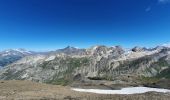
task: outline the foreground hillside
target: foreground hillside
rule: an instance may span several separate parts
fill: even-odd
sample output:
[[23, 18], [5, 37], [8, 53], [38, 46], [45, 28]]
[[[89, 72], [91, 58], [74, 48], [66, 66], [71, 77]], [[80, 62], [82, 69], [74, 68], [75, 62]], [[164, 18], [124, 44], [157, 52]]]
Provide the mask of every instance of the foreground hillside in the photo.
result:
[[170, 94], [154, 93], [156, 92], [142, 94], [130, 95], [105, 95], [89, 93], [83, 93], [72, 91], [70, 87], [59, 86], [55, 85], [50, 85], [38, 83], [36, 83], [29, 81], [20, 81], [12, 80], [10, 81], [0, 81], [0, 100], [31, 100], [29, 99], [36, 100], [169, 100], [170, 96]]

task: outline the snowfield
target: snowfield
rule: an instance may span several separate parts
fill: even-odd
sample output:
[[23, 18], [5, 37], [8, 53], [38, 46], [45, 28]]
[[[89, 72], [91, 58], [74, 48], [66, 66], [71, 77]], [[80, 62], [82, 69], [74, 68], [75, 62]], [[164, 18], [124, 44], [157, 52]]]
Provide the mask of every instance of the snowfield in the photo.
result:
[[72, 90], [80, 92], [87, 92], [91, 93], [104, 94], [140, 94], [148, 92], [158, 92], [165, 93], [170, 92], [170, 90], [166, 89], [153, 88], [145, 87], [126, 87], [128, 88], [123, 88], [120, 90], [108, 90], [94, 89], [84, 89], [76, 88], [72, 88]]

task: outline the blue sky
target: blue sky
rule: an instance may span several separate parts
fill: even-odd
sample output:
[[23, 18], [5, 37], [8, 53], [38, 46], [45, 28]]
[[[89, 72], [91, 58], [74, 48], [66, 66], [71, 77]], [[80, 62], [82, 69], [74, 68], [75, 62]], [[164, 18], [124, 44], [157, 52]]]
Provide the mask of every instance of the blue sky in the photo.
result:
[[132, 47], [137, 45], [141, 46], [145, 46], [149, 47], [161, 44], [170, 42], [170, 0], [0, 0], [0, 50], [12, 48], [25, 48], [31, 50], [51, 50], [64, 47], [68, 45], [83, 48], [89, 47], [95, 45], [106, 45], [110, 46], [115, 45], [121, 45], [124, 47]]

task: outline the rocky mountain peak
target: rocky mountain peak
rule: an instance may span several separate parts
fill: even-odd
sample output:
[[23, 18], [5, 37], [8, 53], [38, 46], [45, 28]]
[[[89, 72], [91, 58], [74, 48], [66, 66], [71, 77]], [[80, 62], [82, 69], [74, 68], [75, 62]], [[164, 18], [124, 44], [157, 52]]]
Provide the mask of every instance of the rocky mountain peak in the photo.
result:
[[77, 48], [70, 46], [68, 46], [63, 49], [64, 50], [77, 50]]
[[59, 49], [52, 53], [59, 54], [63, 54], [61, 53], [68, 55], [84, 55], [86, 53], [86, 49], [80, 49], [75, 47], [69, 46], [66, 47], [62, 49]]
[[147, 48], [136, 46], [133, 48], [132, 49], [133, 52], [139, 52], [147, 50], [145, 49]]

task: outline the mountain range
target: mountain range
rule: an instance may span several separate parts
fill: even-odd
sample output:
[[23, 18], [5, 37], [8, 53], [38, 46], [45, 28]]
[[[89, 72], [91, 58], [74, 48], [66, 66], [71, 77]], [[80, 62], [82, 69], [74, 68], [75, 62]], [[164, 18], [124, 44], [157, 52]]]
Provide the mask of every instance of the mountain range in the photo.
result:
[[47, 52], [39, 52], [29, 51], [22, 49], [13, 49], [7, 50], [0, 52], [0, 67], [1, 65], [0, 74], [0, 80], [30, 80], [36, 82], [52, 84], [68, 85], [75, 86], [92, 86], [90, 85], [106, 86], [110, 88], [118, 84], [122, 86], [137, 86], [141, 85], [154, 87], [158, 87], [169, 88], [170, 84], [168, 84], [170, 77], [170, 47], [165, 45], [161, 46], [158, 46], [154, 48], [136, 47], [129, 49], [125, 49], [120, 46], [106, 47], [108, 46], [101, 45], [95, 46], [85, 49], [81, 49], [69, 46], [65, 48], [53, 51]]

